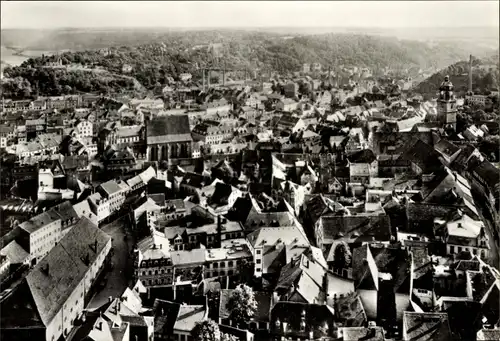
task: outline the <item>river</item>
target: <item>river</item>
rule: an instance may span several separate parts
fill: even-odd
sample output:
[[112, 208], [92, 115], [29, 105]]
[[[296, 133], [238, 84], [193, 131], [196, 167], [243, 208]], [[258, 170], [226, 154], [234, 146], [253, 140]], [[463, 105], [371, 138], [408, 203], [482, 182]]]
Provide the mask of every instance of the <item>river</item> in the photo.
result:
[[21, 55], [16, 54], [15, 50], [8, 48], [4, 46], [1, 46], [0, 57], [2, 64], [2, 68], [4, 67], [4, 63], [13, 66], [19, 65], [26, 60], [32, 57], [37, 57], [43, 55], [41, 54], [49, 55], [53, 53], [52, 51], [32, 50], [27, 50], [22, 52]]

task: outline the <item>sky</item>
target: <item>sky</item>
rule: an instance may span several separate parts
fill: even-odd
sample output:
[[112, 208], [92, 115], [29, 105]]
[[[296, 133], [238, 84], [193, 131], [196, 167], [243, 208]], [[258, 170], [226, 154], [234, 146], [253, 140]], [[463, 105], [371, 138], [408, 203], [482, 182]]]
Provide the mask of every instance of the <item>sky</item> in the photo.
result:
[[1, 1], [1, 28], [30, 28], [45, 29], [67, 27], [77, 28], [102, 27], [328, 27], [378, 27], [385, 28], [408, 27], [448, 27], [499, 26], [499, 1], [478, 1], [471, 0], [467, 1], [298, 1], [170, 1], [45, 1]]

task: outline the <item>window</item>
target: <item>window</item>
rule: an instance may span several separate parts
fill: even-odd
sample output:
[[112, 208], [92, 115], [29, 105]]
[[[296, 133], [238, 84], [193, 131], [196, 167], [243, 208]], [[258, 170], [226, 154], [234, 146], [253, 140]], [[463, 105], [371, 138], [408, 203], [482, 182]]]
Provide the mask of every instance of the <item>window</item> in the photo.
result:
[[256, 270], [257, 272], [261, 272], [263, 270], [259, 267], [257, 267]]
[[256, 262], [256, 264], [261, 264], [262, 260], [261, 262], [261, 259], [257, 259]]
[[263, 250], [257, 249], [256, 252], [257, 255], [260, 255], [262, 251]]

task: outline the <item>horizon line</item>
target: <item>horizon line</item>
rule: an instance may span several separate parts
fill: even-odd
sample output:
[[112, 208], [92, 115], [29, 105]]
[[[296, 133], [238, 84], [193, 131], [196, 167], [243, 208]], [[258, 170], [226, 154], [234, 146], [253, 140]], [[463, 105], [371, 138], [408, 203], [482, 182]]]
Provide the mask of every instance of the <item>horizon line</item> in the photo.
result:
[[15, 29], [38, 30], [50, 30], [73, 29], [153, 29], [187, 29], [191, 28], [202, 29], [239, 29], [243, 28], [248, 29], [282, 28], [293, 29], [321, 28], [325, 29], [330, 28], [355, 29], [411, 29], [434, 28], [442, 29], [471, 28], [500, 28], [500, 25], [469, 26], [465, 25], [461, 26], [442, 26], [438, 25], [426, 26], [396, 26], [392, 27], [388, 26], [274, 26], [270, 25], [268, 26], [71, 26], [49, 27], [40, 28], [34, 27], [25, 27], [16, 26], [6, 27], [1, 27], [2, 30]]

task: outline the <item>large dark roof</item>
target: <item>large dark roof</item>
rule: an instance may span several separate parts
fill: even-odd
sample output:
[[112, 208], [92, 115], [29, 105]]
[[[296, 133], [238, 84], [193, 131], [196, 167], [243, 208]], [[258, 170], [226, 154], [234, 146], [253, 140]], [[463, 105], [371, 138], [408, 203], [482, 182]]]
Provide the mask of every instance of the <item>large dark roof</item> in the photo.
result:
[[189, 119], [187, 115], [169, 115], [154, 118], [147, 123], [147, 136], [148, 142], [153, 143], [160, 143], [159, 139], [166, 139], [166, 142], [177, 142], [170, 140], [176, 136], [181, 136], [184, 138], [191, 134], [189, 123]]
[[371, 163], [376, 160], [376, 156], [375, 155], [371, 149], [365, 149], [354, 153], [348, 156], [349, 161], [352, 163]]
[[[353, 269], [353, 274], [356, 288], [367, 289], [374, 289], [378, 286], [375, 283], [379, 281], [378, 275], [375, 279], [375, 274], [383, 273], [387, 273], [391, 275], [391, 280], [394, 287], [394, 291], [402, 293], [409, 294], [410, 284], [411, 260], [406, 250], [402, 249], [398, 246], [370, 245], [366, 244], [354, 250], [352, 259]], [[371, 256], [373, 257], [374, 263], [370, 263]]]
[[180, 304], [178, 303], [163, 300], [159, 299], [155, 299], [153, 309], [155, 317], [154, 321], [155, 333], [164, 333], [168, 335], [173, 334], [173, 329], [178, 317], [180, 309]]
[[432, 147], [428, 144], [418, 139], [411, 147], [407, 149], [400, 155], [399, 159], [409, 161], [417, 165], [421, 169], [423, 173], [431, 173], [439, 170], [443, 168], [442, 164], [439, 157], [439, 153]]
[[493, 189], [494, 186], [500, 182], [500, 169], [496, 167], [488, 161], [484, 159], [484, 161], [480, 163], [476, 168], [475, 166], [474, 172], [480, 176], [483, 180], [483, 181], [487, 183], [490, 189]]
[[358, 241], [363, 240], [372, 240], [372, 236], [375, 240], [382, 241], [386, 241], [390, 240], [391, 234], [391, 229], [390, 218], [386, 215], [373, 215], [371, 216], [324, 216], [320, 218], [322, 220], [323, 234], [325, 241], [331, 241], [344, 238], [351, 239]]

